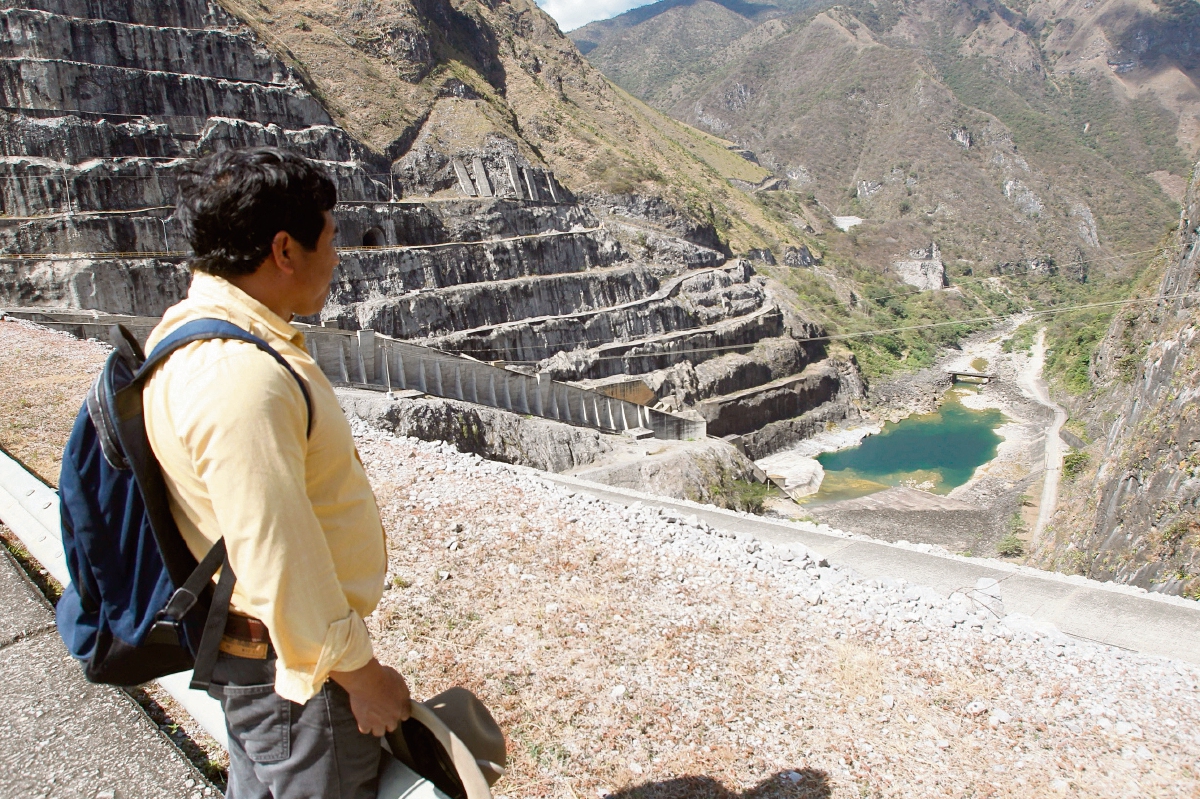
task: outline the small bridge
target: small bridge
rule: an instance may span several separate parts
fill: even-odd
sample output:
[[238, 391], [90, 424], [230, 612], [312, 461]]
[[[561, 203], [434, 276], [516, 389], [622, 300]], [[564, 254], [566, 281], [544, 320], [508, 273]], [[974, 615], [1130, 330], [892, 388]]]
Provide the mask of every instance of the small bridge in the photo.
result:
[[964, 380], [976, 381], [986, 384], [998, 379], [998, 375], [981, 373], [972, 371], [959, 371], [951, 370], [947, 372], [951, 376], [952, 383]]

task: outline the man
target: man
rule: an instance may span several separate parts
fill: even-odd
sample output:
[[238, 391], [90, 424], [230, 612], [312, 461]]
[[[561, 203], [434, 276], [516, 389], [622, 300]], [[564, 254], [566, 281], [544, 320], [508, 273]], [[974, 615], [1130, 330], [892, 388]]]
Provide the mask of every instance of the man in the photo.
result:
[[199, 559], [222, 537], [237, 581], [210, 693], [222, 701], [229, 734], [229, 799], [374, 798], [381, 750], [379, 737], [409, 716], [409, 693], [402, 675], [376, 661], [364, 622], [381, 597], [386, 568], [385, 538], [373, 495], [334, 391], [289, 320], [321, 311], [339, 258], [334, 248], [336, 188], [325, 172], [297, 154], [271, 147], [220, 152], [194, 163], [181, 175], [179, 213], [194, 251], [189, 297], [168, 310], [148, 341], [147, 350], [182, 323], [199, 318], [223, 318], [268, 342], [300, 376], [311, 396], [312, 424], [300, 385], [272, 356], [245, 342], [226, 340], [197, 341], [174, 353], [147, 383], [143, 396], [148, 437], [165, 475], [173, 515], [192, 553]]

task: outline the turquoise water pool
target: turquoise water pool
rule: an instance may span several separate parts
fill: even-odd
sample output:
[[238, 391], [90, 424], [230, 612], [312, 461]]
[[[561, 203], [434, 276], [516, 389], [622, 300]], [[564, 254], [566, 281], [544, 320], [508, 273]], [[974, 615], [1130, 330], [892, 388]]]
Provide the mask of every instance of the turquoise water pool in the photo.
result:
[[967, 482], [977, 468], [995, 457], [1001, 437], [994, 431], [1008, 420], [996, 409], [974, 410], [963, 405], [959, 397], [965, 389], [949, 391], [941, 408], [935, 413], [911, 416], [897, 423], [887, 423], [879, 434], [868, 436], [855, 448], [819, 455], [817, 459], [826, 471], [819, 493], [810, 498], [813, 503], [830, 502], [862, 496], [893, 486], [905, 485], [943, 494]]

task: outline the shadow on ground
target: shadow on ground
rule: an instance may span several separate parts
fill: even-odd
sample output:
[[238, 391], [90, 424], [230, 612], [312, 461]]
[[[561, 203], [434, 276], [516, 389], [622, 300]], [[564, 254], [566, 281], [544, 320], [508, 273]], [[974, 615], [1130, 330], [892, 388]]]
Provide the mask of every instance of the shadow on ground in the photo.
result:
[[826, 772], [809, 768], [782, 771], [740, 794], [733, 792], [713, 778], [704, 776], [686, 776], [673, 779], [634, 786], [609, 795], [605, 799], [830, 799], [832, 792]]

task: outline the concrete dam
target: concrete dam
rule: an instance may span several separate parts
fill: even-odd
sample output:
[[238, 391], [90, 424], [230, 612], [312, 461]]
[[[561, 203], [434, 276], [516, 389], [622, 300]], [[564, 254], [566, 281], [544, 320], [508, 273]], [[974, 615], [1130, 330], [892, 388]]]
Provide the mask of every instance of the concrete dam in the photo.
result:
[[[850, 414], [863, 386], [852, 360], [826, 352], [822, 328], [795, 312], [772, 281], [723, 248], [714, 230], [674, 224], [674, 210], [644, 198], [577, 195], [516, 143], [492, 136], [486, 148], [406, 161], [404, 151], [377, 153], [340, 127], [298, 73], [242, 22], [215, 2], [15, 0], [0, 14], [0, 307], [40, 313], [68, 311], [154, 317], [186, 294], [188, 246], [174, 211], [176, 173], [187, 160], [222, 148], [250, 145], [288, 146], [322, 163], [337, 181], [340, 266], [322, 318], [305, 319], [315, 330], [373, 344], [363, 367], [371, 379], [354, 380], [354, 360], [343, 382], [412, 389], [421, 378], [388, 355], [409, 346], [440, 352], [460, 375], [458, 388], [435, 390], [432, 372], [419, 391], [609, 432], [639, 427], [729, 438], [752, 458], [762, 457]], [[584, 398], [614, 397], [636, 407], [637, 425], [589, 419]], [[524, 400], [491, 400], [497, 375], [502, 386], [521, 384]], [[462, 388], [461, 375], [486, 374], [486, 389]], [[567, 390], [583, 392], [575, 403], [563, 399]]]

